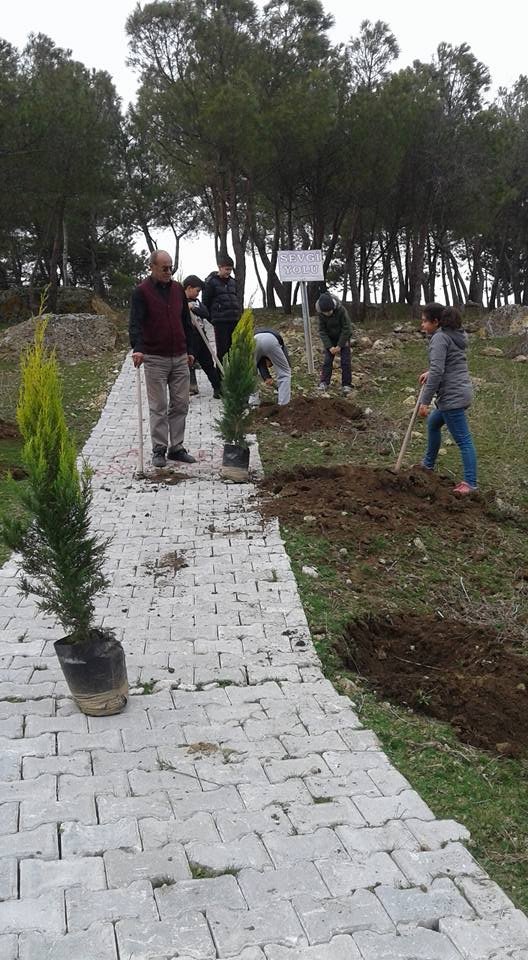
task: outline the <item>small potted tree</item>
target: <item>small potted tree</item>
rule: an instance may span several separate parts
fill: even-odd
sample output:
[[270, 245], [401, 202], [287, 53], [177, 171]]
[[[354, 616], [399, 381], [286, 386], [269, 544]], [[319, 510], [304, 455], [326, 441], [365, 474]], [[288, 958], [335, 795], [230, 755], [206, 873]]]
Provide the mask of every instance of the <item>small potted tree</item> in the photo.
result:
[[26, 485], [15, 485], [24, 511], [22, 516], [8, 518], [3, 522], [1, 532], [5, 543], [19, 554], [20, 589], [23, 594], [35, 596], [40, 610], [57, 618], [67, 635], [53, 644], [73, 698], [81, 710], [88, 715], [109, 715], [119, 712], [127, 703], [128, 685], [123, 648], [116, 637], [94, 626], [94, 598], [109, 582], [103, 571], [105, 552], [108, 541], [91, 532], [90, 509], [92, 498], [91, 474], [87, 465], [78, 471], [75, 444], [66, 424], [58, 367], [54, 353], [49, 352], [44, 345], [46, 321], [43, 317], [37, 323], [34, 342], [22, 358], [20, 394], [16, 418], [23, 440], [23, 462], [28, 475]]
[[252, 310], [247, 309], [243, 313], [234, 331], [230, 349], [224, 362], [224, 374], [222, 382], [222, 392], [223, 410], [222, 417], [215, 422], [224, 442], [222, 477], [237, 482], [248, 482], [249, 448], [246, 435], [251, 416], [249, 405], [249, 398], [256, 388], [256, 373], [253, 317]]

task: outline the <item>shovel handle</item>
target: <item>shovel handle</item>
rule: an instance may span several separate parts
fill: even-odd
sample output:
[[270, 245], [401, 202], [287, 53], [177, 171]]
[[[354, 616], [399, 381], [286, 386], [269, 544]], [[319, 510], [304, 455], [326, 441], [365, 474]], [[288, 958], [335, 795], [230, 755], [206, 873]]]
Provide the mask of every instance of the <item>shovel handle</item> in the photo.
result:
[[401, 468], [403, 461], [411, 436], [412, 431], [422, 402], [422, 398], [424, 389], [424, 385], [422, 385], [414, 408], [411, 417], [399, 454], [393, 469], [397, 473]]

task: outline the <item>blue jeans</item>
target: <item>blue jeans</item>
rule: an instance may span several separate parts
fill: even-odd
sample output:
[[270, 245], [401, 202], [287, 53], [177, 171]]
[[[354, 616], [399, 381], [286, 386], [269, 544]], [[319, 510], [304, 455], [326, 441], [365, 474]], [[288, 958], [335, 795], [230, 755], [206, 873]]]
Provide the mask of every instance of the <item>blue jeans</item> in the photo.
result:
[[477, 487], [477, 462], [475, 449], [464, 409], [447, 410], [443, 411], [434, 408], [427, 418], [428, 444], [426, 453], [422, 464], [430, 469], [434, 468], [441, 443], [441, 428], [445, 423], [449, 432], [459, 448], [462, 459], [465, 483], [473, 487]]

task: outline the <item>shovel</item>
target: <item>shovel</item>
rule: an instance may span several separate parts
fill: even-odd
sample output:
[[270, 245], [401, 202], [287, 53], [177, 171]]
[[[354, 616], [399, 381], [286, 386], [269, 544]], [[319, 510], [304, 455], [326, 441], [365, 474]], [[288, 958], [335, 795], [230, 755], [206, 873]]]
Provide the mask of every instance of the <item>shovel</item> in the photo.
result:
[[397, 473], [399, 472], [409, 443], [414, 425], [421, 405], [425, 385], [422, 385], [414, 408], [411, 417], [409, 424], [402, 443], [400, 451], [395, 464], [393, 468], [393, 472]]
[[141, 377], [140, 368], [139, 365], [136, 369], [137, 410], [138, 414], [138, 465], [136, 473], [136, 478], [140, 479], [144, 477], [144, 459], [143, 436], [143, 419], [142, 400]]
[[191, 318], [193, 325], [195, 329], [199, 334], [206, 345], [210, 354], [215, 365], [223, 376], [224, 372], [223, 367], [220, 361], [213, 350], [209, 341], [206, 335], [201, 326], [198, 322], [194, 321], [194, 318]]

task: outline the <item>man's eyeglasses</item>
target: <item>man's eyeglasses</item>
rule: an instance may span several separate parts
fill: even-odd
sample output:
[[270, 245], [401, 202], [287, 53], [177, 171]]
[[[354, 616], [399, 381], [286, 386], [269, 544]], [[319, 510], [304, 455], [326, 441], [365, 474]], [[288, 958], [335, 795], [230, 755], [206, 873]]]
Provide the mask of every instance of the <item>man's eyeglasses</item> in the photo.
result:
[[157, 269], [160, 269], [161, 272], [168, 273], [172, 272], [172, 267], [170, 266], [161, 266]]

